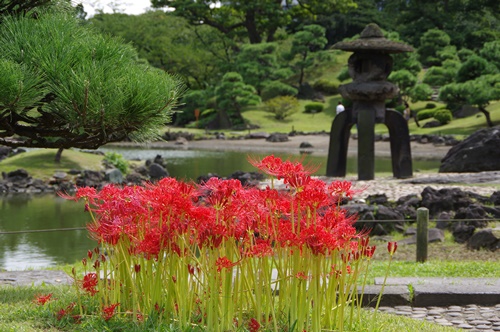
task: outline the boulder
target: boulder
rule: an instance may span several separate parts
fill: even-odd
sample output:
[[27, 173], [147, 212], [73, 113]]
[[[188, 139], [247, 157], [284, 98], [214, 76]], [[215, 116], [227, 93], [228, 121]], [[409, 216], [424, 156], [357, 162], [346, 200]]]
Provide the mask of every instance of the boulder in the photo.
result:
[[289, 140], [289, 139], [287, 134], [277, 133], [272, 133], [268, 138], [267, 136], [266, 141], [275, 143], [278, 142], [285, 142]]
[[442, 160], [440, 165], [439, 172], [476, 172], [500, 170], [500, 141], [500, 126], [483, 129], [476, 132], [461, 142], [450, 149], [447, 154]]
[[310, 143], [306, 141], [302, 142], [301, 142], [299, 146], [300, 149], [313, 148], [313, 145]]
[[149, 176], [151, 179], [152, 180], [158, 180], [169, 176], [169, 174], [167, 170], [162, 166], [161, 165], [156, 163], [152, 163], [149, 167]]
[[115, 168], [113, 169], [109, 169], [105, 171], [105, 181], [109, 182], [110, 183], [121, 184], [123, 181], [123, 175], [121, 171], [119, 169]]
[[143, 184], [144, 181], [146, 181], [146, 178], [142, 177], [144, 176], [137, 172], [132, 172], [127, 175], [125, 179], [126, 183], [130, 184], [139, 185]]
[[458, 188], [445, 188], [437, 190], [431, 187], [425, 187], [421, 194], [422, 197], [421, 206], [425, 207], [429, 209], [429, 213], [431, 217], [436, 216], [438, 213], [458, 210], [459, 208], [466, 207], [474, 203], [473, 201], [467, 193]]
[[465, 243], [471, 238], [474, 233], [476, 228], [474, 226], [465, 224], [464, 222], [459, 222], [454, 224], [452, 231], [452, 233], [454, 237], [455, 242], [460, 243]]
[[500, 191], [495, 191], [490, 197], [490, 201], [493, 205], [498, 206], [500, 206]]
[[500, 240], [493, 234], [492, 229], [484, 229], [476, 232], [471, 236], [467, 242], [467, 247], [473, 250], [486, 249], [494, 251], [498, 249], [500, 245]]
[[101, 172], [89, 170], [84, 170], [76, 179], [76, 186], [79, 187], [92, 187], [100, 189], [102, 187], [104, 180], [104, 174]]

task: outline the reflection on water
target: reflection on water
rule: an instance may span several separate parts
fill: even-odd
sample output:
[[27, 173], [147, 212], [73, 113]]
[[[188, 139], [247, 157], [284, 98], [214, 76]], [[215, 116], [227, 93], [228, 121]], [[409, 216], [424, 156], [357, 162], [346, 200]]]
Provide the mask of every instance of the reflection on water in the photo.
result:
[[[83, 227], [89, 221], [90, 215], [83, 212], [83, 203], [77, 203], [63, 199], [54, 195], [33, 196], [29, 195], [9, 195], [0, 198], [0, 269], [14, 270], [47, 267], [57, 264], [75, 263], [85, 257], [87, 250], [92, 249], [96, 246], [95, 241], [88, 239], [87, 230], [47, 232], [39, 232], [16, 234], [1, 234], [3, 232], [39, 230], [65, 228]], [[265, 155], [238, 151], [222, 152], [187, 150], [135, 149], [125, 149], [113, 148], [113, 150], [122, 154], [128, 159], [152, 159], [157, 155], [161, 155], [166, 161], [170, 175], [179, 179], [195, 179], [200, 175], [215, 173], [221, 176], [227, 176], [238, 170], [245, 171], [255, 171], [254, 167], [247, 161], [249, 155], [255, 158], [260, 158]], [[312, 155], [294, 156], [274, 154], [286, 159], [291, 158], [296, 160], [304, 157], [303, 164], [320, 165], [316, 175], [324, 175], [326, 171], [326, 157], [320, 157]], [[439, 160], [413, 161], [414, 169], [428, 170], [438, 168]], [[391, 163], [390, 158], [377, 158], [375, 162], [376, 172], [391, 172]], [[348, 158], [347, 173], [356, 174], [356, 158]], [[103, 147], [102, 151], [112, 151]]]
[[[89, 221], [89, 214], [83, 212], [83, 204], [63, 199], [54, 195], [39, 195], [35, 196], [25, 195], [12, 195], [1, 197], [0, 203], [0, 269], [13, 270], [32, 268], [47, 267], [59, 264], [73, 263], [84, 257], [88, 249], [95, 247], [95, 242], [89, 239], [86, 230], [81, 230], [50, 232], [31, 232], [29, 231], [82, 227]], [[26, 233], [16, 234], [1, 234], [3, 232], [11, 232], [14, 231], [26, 231]]]
[[[123, 155], [126, 159], [133, 160], [133, 159], [140, 160], [153, 159], [158, 155], [162, 156], [167, 163], [167, 168], [171, 176], [180, 179], [195, 179], [199, 176], [209, 173], [215, 173], [221, 176], [228, 176], [237, 170], [244, 171], [253, 171], [257, 170], [248, 162], [248, 157], [261, 158], [268, 154], [234, 151], [179, 150], [173, 149], [154, 149], [107, 147], [98, 149], [104, 152], [114, 151]], [[303, 163], [320, 166], [315, 175], [322, 175], [326, 174], [326, 157], [312, 154], [296, 155], [291, 156], [287, 154], [275, 153], [274, 155], [278, 156], [284, 159], [298, 160], [303, 158]], [[437, 169], [439, 166], [439, 160], [413, 160], [413, 168], [421, 170]], [[391, 173], [392, 169], [391, 159], [388, 157], [385, 158], [377, 157], [375, 161], [375, 171]], [[349, 157], [347, 163], [347, 174], [357, 174], [357, 157]]]

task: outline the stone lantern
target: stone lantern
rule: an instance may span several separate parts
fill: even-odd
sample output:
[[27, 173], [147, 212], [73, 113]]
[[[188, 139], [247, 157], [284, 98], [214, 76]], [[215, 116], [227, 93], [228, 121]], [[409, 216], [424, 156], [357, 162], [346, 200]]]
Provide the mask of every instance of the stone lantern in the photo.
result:
[[327, 176], [342, 177], [346, 175], [347, 152], [351, 127], [357, 124], [358, 136], [358, 180], [374, 180], [375, 152], [375, 134], [374, 129], [375, 123], [384, 123], [389, 129], [393, 175], [397, 178], [407, 178], [412, 176], [412, 163], [408, 125], [405, 119], [398, 111], [386, 110], [385, 103], [387, 99], [391, 99], [398, 95], [399, 89], [393, 84], [386, 80], [392, 70], [393, 60], [390, 53], [413, 52], [413, 47], [386, 39], [377, 24], [369, 24], [362, 32], [359, 39], [352, 41], [335, 43], [332, 48], [353, 52], [348, 61], [348, 70], [353, 82], [339, 87], [340, 94], [345, 98], [352, 101], [352, 108], [348, 108], [343, 112], [336, 116], [332, 124], [328, 157], [327, 162]]

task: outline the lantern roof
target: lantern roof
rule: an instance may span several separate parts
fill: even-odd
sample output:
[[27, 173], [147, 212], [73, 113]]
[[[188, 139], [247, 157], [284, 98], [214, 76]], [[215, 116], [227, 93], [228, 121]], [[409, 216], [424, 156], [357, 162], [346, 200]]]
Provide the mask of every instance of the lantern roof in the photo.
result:
[[369, 23], [361, 33], [359, 39], [343, 42], [339, 42], [333, 45], [332, 48], [353, 52], [363, 52], [368, 53], [372, 51], [376, 53], [395, 53], [412, 52], [415, 50], [410, 46], [403, 43], [390, 40], [385, 38], [379, 26], [374, 23]]

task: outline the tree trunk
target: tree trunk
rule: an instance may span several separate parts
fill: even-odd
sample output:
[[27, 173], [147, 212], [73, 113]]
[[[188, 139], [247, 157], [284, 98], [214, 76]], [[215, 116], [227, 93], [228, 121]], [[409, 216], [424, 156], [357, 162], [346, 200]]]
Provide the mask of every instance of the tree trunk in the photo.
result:
[[488, 111], [483, 107], [479, 107], [478, 109], [485, 115], [487, 123], [489, 127], [493, 127], [494, 125], [492, 121], [491, 120], [490, 114], [489, 111]]
[[248, 10], [245, 14], [245, 22], [244, 24], [247, 30], [249, 38], [250, 43], [253, 44], [257, 44], [261, 42], [262, 41], [262, 37], [259, 33], [257, 29], [256, 21], [255, 12], [254, 10]]
[[56, 153], [54, 162], [57, 164], [60, 164], [61, 160], [61, 156], [64, 149], [65, 148], [59, 148]]

